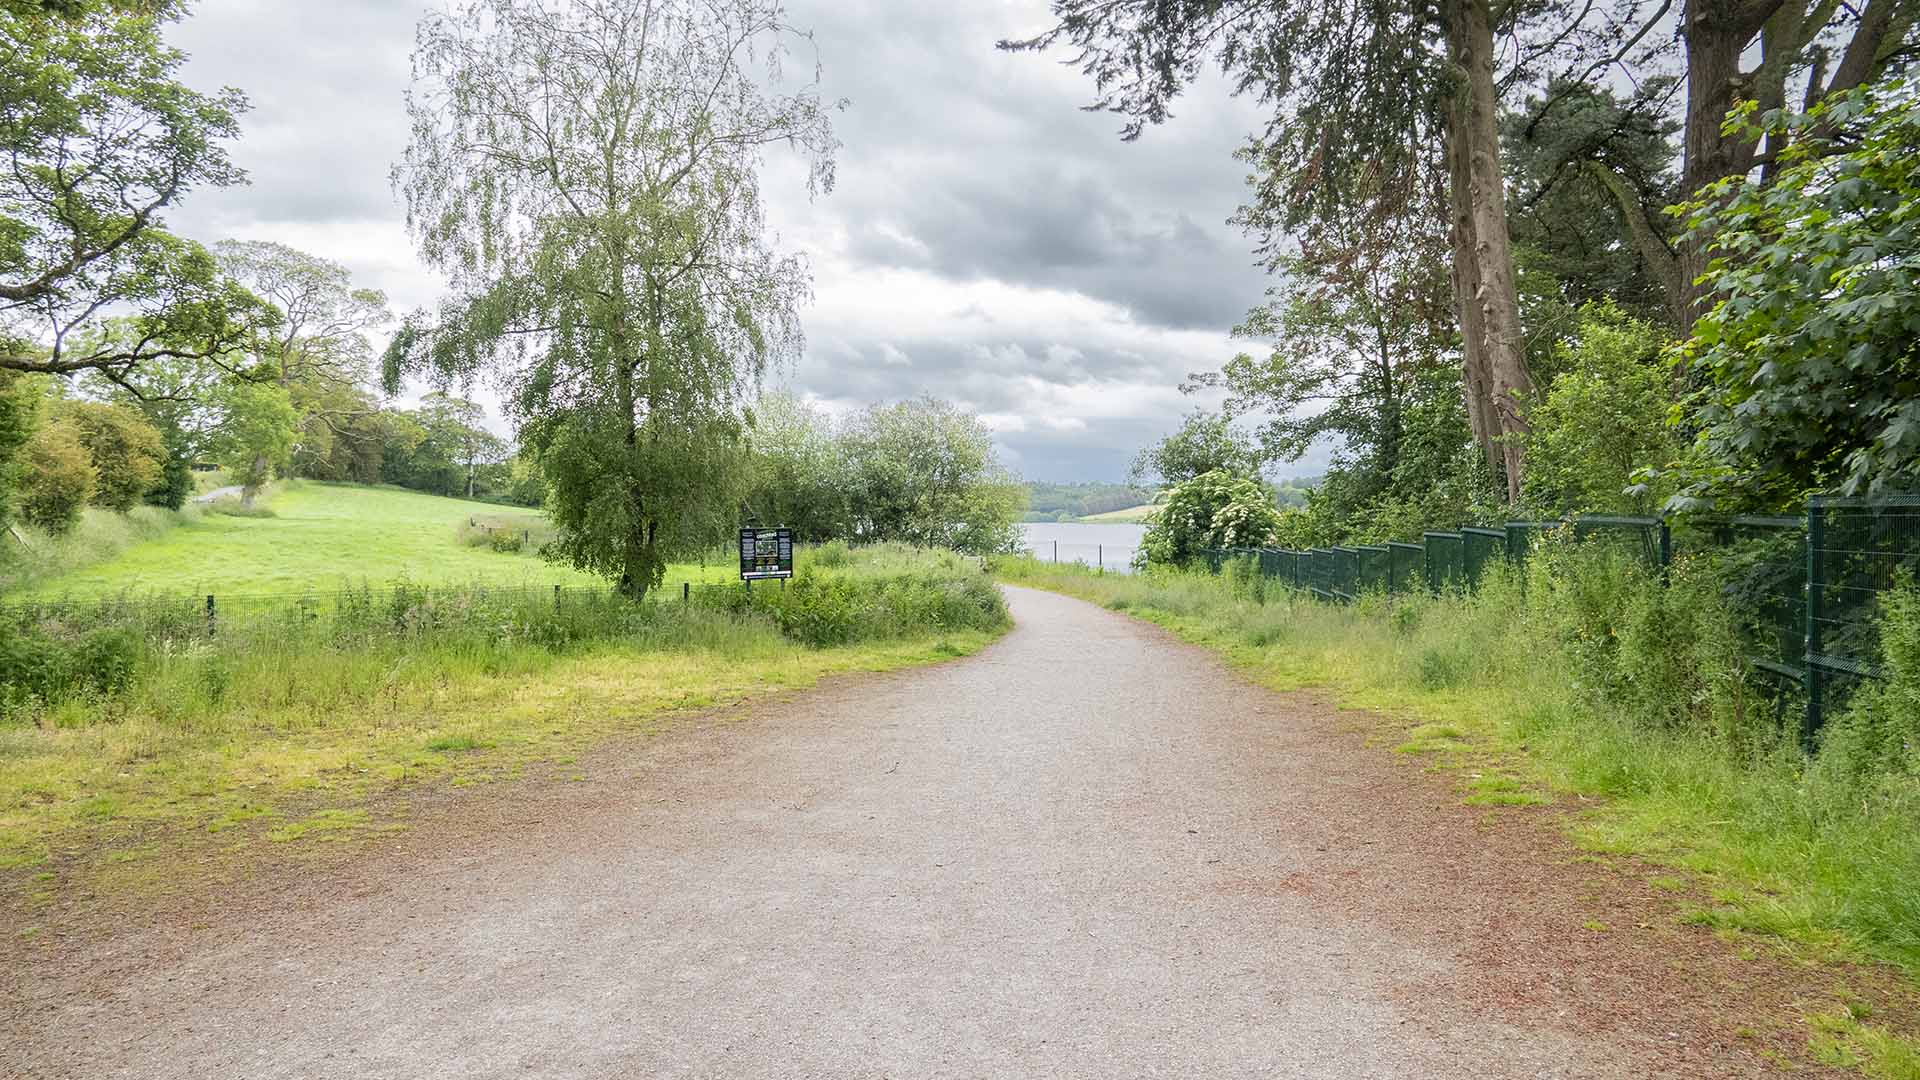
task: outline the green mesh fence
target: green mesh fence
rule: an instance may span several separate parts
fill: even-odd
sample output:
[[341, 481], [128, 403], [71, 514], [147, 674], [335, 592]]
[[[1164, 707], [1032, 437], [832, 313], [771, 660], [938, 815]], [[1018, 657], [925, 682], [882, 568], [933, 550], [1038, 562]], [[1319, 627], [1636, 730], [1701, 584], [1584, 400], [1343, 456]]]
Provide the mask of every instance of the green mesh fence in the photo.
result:
[[1311, 549], [1307, 554], [1307, 586], [1312, 593], [1323, 600], [1334, 600], [1335, 578], [1333, 551], [1326, 549]]
[[1337, 546], [1331, 549], [1333, 560], [1333, 596], [1340, 600], [1350, 602], [1357, 598], [1360, 586], [1359, 550], [1351, 547]]
[[1722, 560], [1723, 594], [1741, 625], [1749, 660], [1755, 670], [1775, 679], [1797, 694], [1804, 686], [1807, 674], [1805, 663], [1807, 557], [1806, 518], [1775, 516], [1743, 516], [1727, 518], [1695, 517], [1684, 521], [1672, 531], [1672, 547], [1686, 555], [1708, 554]]
[[1356, 548], [1359, 572], [1357, 592], [1375, 591], [1385, 592], [1390, 590], [1390, 577], [1391, 555], [1389, 548], [1383, 545], [1363, 545]]
[[1507, 550], [1507, 532], [1503, 529], [1492, 529], [1473, 527], [1461, 528], [1463, 550], [1462, 563], [1464, 584], [1469, 588], [1475, 588], [1482, 581], [1490, 566], [1504, 558]]
[[1387, 546], [1390, 554], [1388, 588], [1390, 593], [1406, 593], [1421, 587], [1422, 573], [1425, 561], [1425, 551], [1421, 545], [1398, 542], [1390, 542]]
[[1509, 521], [1499, 530], [1504, 533], [1504, 551], [1508, 560], [1517, 563], [1524, 561], [1538, 538], [1553, 530], [1561, 527], [1564, 523], [1560, 522], [1526, 521]]
[[1206, 552], [1207, 564], [1218, 573], [1226, 559], [1247, 559], [1261, 575], [1330, 601], [1348, 602], [1370, 589], [1399, 595], [1417, 589], [1452, 590], [1476, 588], [1497, 562], [1522, 563], [1544, 534], [1562, 531], [1583, 545], [1607, 545], [1665, 576], [1677, 548], [1684, 554], [1711, 553], [1720, 560], [1725, 596], [1741, 624], [1752, 668], [1776, 681], [1780, 709], [1791, 700], [1804, 699], [1802, 734], [1808, 745], [1825, 719], [1861, 681], [1881, 675], [1877, 635], [1887, 591], [1920, 578], [1920, 496], [1869, 499], [1811, 498], [1805, 517], [1688, 518], [1675, 526], [1660, 518], [1594, 515], [1561, 522], [1515, 521], [1498, 528], [1464, 527], [1456, 532], [1425, 532], [1422, 544], [1400, 543], [1293, 550]]
[[1461, 533], [1427, 532], [1423, 534], [1425, 557], [1425, 579], [1429, 587], [1435, 590], [1457, 590], [1465, 586], [1464, 541]]
[[1876, 499], [1816, 498], [1809, 500], [1806, 525], [1807, 573], [1805, 650], [1807, 707], [1804, 733], [1810, 739], [1828, 710], [1842, 703], [1862, 678], [1877, 676], [1880, 651], [1877, 630], [1886, 593], [1900, 583], [1912, 583], [1920, 572], [1920, 496]]

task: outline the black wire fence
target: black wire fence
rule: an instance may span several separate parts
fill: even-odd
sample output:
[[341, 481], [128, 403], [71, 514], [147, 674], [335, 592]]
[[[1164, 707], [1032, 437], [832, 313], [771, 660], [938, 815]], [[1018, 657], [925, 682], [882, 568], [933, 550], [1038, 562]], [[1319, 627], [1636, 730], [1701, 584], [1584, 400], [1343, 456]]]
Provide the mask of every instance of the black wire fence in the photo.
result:
[[1350, 603], [1367, 594], [1456, 593], [1476, 589], [1495, 567], [1522, 565], [1543, 535], [1563, 529], [1582, 545], [1607, 546], [1655, 571], [1663, 580], [1676, 555], [1708, 554], [1727, 560], [1724, 593], [1743, 623], [1753, 673], [1775, 684], [1784, 710], [1791, 698], [1802, 703], [1801, 739], [1809, 745], [1827, 717], [1864, 680], [1880, 677], [1878, 632], [1884, 595], [1920, 576], [1920, 495], [1864, 499], [1815, 496], [1800, 516], [1683, 517], [1584, 516], [1558, 521], [1512, 521], [1498, 527], [1471, 526], [1422, 534], [1422, 542], [1305, 549], [1226, 549], [1204, 553], [1214, 573], [1239, 560], [1263, 578], [1332, 603]]

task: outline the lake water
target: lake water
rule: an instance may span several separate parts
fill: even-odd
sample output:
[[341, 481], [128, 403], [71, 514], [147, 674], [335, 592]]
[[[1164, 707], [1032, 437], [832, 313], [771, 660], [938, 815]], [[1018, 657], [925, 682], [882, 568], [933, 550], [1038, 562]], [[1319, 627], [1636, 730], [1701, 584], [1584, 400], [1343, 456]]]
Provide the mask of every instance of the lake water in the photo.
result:
[[1089, 566], [1103, 566], [1109, 571], [1127, 572], [1145, 530], [1145, 525], [1126, 523], [1060, 523], [1028, 522], [1020, 524], [1028, 548], [1035, 557], [1044, 561], [1083, 562]]

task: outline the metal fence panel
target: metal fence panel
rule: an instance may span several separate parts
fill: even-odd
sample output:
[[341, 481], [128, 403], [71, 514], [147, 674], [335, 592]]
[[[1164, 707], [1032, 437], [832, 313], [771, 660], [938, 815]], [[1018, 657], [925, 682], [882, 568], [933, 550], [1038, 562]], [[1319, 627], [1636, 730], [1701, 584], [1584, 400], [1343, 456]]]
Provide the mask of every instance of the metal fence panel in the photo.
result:
[[1425, 561], [1425, 550], [1421, 545], [1398, 542], [1391, 542], [1387, 545], [1390, 554], [1388, 588], [1390, 593], [1406, 593], [1420, 587]]
[[1469, 588], [1477, 588], [1485, 576], [1488, 566], [1504, 558], [1507, 550], [1508, 536], [1506, 530], [1471, 527], [1461, 528], [1463, 548], [1462, 566], [1465, 585]]
[[1465, 584], [1464, 541], [1461, 533], [1427, 532], [1423, 534], [1425, 553], [1425, 579], [1429, 588], [1436, 590], [1461, 588]]
[[1363, 545], [1356, 548], [1359, 573], [1357, 592], [1389, 590], [1391, 550], [1383, 545]]

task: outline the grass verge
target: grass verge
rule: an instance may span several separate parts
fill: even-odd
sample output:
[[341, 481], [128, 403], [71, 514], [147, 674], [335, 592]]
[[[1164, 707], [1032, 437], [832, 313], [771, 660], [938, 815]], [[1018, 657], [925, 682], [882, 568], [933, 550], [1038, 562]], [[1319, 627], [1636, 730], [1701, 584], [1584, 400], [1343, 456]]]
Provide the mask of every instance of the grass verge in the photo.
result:
[[[1601, 798], [1570, 818], [1580, 845], [1688, 870], [1712, 899], [1688, 913], [1691, 920], [1722, 929], [1775, 936], [1809, 956], [1890, 964], [1912, 981], [1920, 970], [1920, 790], [1908, 777], [1864, 781], [1835, 774], [1806, 759], [1788, 737], [1734, 739], [1683, 724], [1655, 725], [1589, 678], [1568, 653], [1591, 643], [1558, 641], [1548, 633], [1537, 586], [1530, 595], [1515, 581], [1495, 582], [1475, 596], [1367, 598], [1352, 606], [1332, 606], [1278, 588], [1256, 596], [1227, 578], [1200, 574], [1099, 575], [1076, 567], [1005, 558], [995, 563], [1000, 579], [1073, 595], [1160, 624], [1185, 639], [1221, 650], [1251, 677], [1273, 688], [1334, 687], [1344, 706], [1369, 709], [1405, 722], [1401, 752], [1497, 757], [1497, 778], [1464, 793], [1471, 800], [1499, 806], [1565, 794]], [[1749, 717], [1753, 727], [1771, 730], [1770, 714]]]
[[[16, 694], [0, 721], [0, 888], [24, 900], [23, 922], [62, 898], [166, 878], [166, 856], [211, 840], [232, 849], [317, 843], [385, 827], [367, 808], [396, 786], [426, 782], [461, 784], [512, 776], [531, 763], [561, 761], [608, 734], [649, 730], [670, 715], [812, 684], [829, 675], [890, 669], [973, 653], [1009, 625], [997, 591], [952, 557], [884, 550], [852, 556], [837, 574], [809, 573], [788, 589], [756, 589], [749, 604], [727, 594], [634, 603], [606, 595], [548, 596], [453, 589], [366, 601], [349, 592], [331, 608], [292, 607], [223, 622], [217, 635], [137, 609], [127, 622], [103, 607], [96, 627], [55, 622], [27, 627], [46, 648], [10, 654]], [[95, 649], [122, 677], [111, 681], [40, 676], [76, 649]]]

